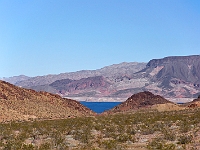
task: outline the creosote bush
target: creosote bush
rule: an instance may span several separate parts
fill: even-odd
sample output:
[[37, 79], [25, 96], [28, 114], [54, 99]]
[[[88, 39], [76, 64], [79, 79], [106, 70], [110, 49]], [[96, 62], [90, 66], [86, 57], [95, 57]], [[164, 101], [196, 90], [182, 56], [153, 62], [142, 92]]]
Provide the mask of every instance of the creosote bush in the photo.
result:
[[22, 122], [0, 123], [0, 149], [16, 150], [21, 149], [46, 150], [50, 149], [59, 150], [64, 149], [68, 150], [85, 149], [89, 150], [114, 149], [134, 149], [134, 145], [137, 145], [141, 137], [147, 138], [144, 141], [144, 148], [152, 149], [173, 150], [178, 147], [193, 146], [194, 139], [200, 128], [200, 109], [194, 109], [192, 110], [185, 110], [168, 112], [146, 111], [141, 111], [130, 113], [121, 113], [113, 115], [109, 115], [90, 117], [81, 117], [65, 119]]
[[186, 144], [191, 143], [192, 139], [192, 135], [183, 135], [179, 137], [178, 142], [180, 144]]

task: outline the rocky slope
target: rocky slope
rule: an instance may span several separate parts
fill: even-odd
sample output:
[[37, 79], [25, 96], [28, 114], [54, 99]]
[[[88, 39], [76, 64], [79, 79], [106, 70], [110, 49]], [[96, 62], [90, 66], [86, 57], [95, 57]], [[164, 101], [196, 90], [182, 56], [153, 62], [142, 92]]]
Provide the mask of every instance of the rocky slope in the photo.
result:
[[184, 104], [184, 106], [191, 108], [199, 108], [200, 106], [200, 96], [199, 94], [198, 98], [197, 98], [190, 102]]
[[[58, 80], [49, 85], [52, 87], [57, 90], [62, 94], [66, 95], [67, 94], [76, 94], [80, 95], [82, 91], [84, 95], [85, 93], [86, 95], [86, 91], [90, 93], [92, 92], [97, 93], [94, 95], [97, 95], [99, 93], [104, 93], [104, 95], [107, 91], [107, 89], [110, 85], [110, 83], [102, 76], [97, 76], [93, 77], [83, 78], [79, 80], [70, 80], [68, 79]], [[63, 83], [64, 81], [64, 85]], [[94, 90], [95, 88], [95, 92]]]
[[48, 85], [40, 85], [31, 87], [31, 89], [33, 89], [37, 91], [45, 91], [53, 93], [56, 93], [62, 96], [74, 97], [87, 96], [85, 97], [91, 96], [100, 97], [105, 96], [110, 93], [108, 90], [111, 83], [106, 79], [102, 76], [97, 76], [93, 77], [83, 78], [79, 80], [75, 80], [67, 79], [58, 80]]
[[116, 64], [109, 66], [104, 67], [100, 69], [94, 70], [84, 70], [75, 72], [63, 73], [56, 75], [50, 75], [33, 77], [27, 80], [20, 81], [15, 83], [15, 85], [25, 87], [29, 87], [41, 85], [47, 85], [52, 83], [56, 81], [57, 80], [68, 79], [75, 80], [79, 80], [83, 78], [93, 77], [98, 76], [103, 76], [106, 78], [110, 78], [111, 80], [122, 76], [127, 75], [129, 76], [136, 72], [141, 70], [141, 69], [145, 68], [146, 64], [147, 63], [142, 63], [132, 62], [128, 63], [124, 62], [125, 63]]
[[20, 76], [16, 76], [5, 78], [7, 77], [5, 77], [0, 80], [3, 80], [12, 84], [14, 84], [18, 82], [27, 80], [31, 78], [32, 77], [30, 77], [23, 75], [18, 75]]
[[150, 92], [146, 91], [142, 92], [135, 94], [130, 97], [125, 101], [104, 113], [111, 113], [124, 112], [138, 110], [138, 109], [151, 108], [153, 106], [156, 108], [154, 105], [161, 104], [166, 104], [172, 106], [172, 105], [176, 106], [173, 103], [158, 95], [155, 95]]
[[200, 108], [200, 94], [197, 98], [190, 102], [187, 102], [183, 104], [176, 104], [166, 99], [159, 95], [155, 95], [152, 93], [148, 91], [144, 91], [133, 95], [130, 97], [125, 101], [111, 109], [102, 113], [103, 114], [109, 114], [129, 112], [141, 110], [156, 110], [161, 112], [164, 111], [173, 111], [184, 110], [192, 108]]
[[179, 79], [179, 81], [189, 82], [197, 85], [197, 87], [200, 83], [200, 55], [196, 55], [192, 56], [187, 56], [177, 57], [179, 56], [168, 57], [161, 59], [154, 59], [150, 61], [149, 62], [146, 66], [147, 67], [140, 72], [145, 72], [144, 76], [150, 76], [154, 82], [155, 81], [162, 80], [162, 85], [165, 86], [169, 86], [167, 81], [174, 78], [175, 79]]
[[72, 100], [60, 97], [60, 96], [45, 92], [39, 92], [33, 91], [35, 90], [21, 88], [13, 85], [4, 81], [0, 81], [0, 122], [4, 122], [12, 120], [18, 120], [39, 119], [53, 119], [64, 118], [80, 116], [94, 115], [95, 113], [75, 100]]
[[93, 100], [100, 99], [104, 101], [111, 101], [120, 100], [122, 101], [129, 97], [133, 94], [140, 92], [147, 91], [160, 95], [172, 101], [179, 102], [187, 102], [192, 100], [200, 94], [200, 55], [194, 55], [190, 56], [173, 56], [160, 59], [153, 59], [148, 62], [147, 65], [144, 63], [125, 63], [117, 64], [105, 67], [101, 69], [91, 71], [87, 70], [70, 73], [65, 73], [57, 75], [40, 76], [17, 82], [16, 85], [32, 89], [39, 91], [46, 91], [59, 94], [65, 97], [72, 97], [78, 100], [88, 99]]
[[179, 56], [168, 57], [161, 59], [154, 59], [150, 61], [149, 62], [146, 67], [146, 68], [135, 74], [136, 77], [148, 78], [148, 81], [150, 81], [148, 85], [144, 87], [146, 91], [147, 90], [156, 93], [165, 97], [174, 97], [181, 98], [188, 97], [192, 98], [197, 96], [200, 92], [200, 55], [195, 55], [193, 56]]

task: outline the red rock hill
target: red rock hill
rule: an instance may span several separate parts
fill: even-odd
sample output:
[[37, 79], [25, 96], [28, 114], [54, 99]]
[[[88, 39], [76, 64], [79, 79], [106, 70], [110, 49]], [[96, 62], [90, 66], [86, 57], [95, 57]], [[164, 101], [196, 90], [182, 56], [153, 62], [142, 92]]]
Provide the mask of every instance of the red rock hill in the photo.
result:
[[79, 116], [83, 116], [94, 115], [95, 113], [88, 108], [84, 106], [78, 102], [74, 100], [63, 98], [58, 95], [53, 94], [45, 92], [37, 92], [33, 90], [21, 88], [13, 85], [4, 81], [0, 81], [0, 122], [4, 121], [17, 120], [25, 120], [33, 118], [44, 119], [53, 119], [66, 118]]
[[162, 104], [171, 103], [171, 102], [162, 97], [161, 96], [152, 94], [151, 92], [145, 91], [146, 92], [141, 92], [133, 95], [130, 97], [124, 102], [115, 107], [107, 112], [108, 113], [124, 112], [125, 111], [136, 110], [140, 108], [147, 108], [154, 105], [158, 104]]

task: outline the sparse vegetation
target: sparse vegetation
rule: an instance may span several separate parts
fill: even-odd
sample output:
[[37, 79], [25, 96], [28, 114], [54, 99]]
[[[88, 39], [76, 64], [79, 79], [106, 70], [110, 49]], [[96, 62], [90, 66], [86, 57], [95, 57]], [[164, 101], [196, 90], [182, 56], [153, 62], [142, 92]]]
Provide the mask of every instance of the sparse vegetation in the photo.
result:
[[132, 113], [121, 113], [113, 115], [109, 115], [90, 117], [83, 117], [55, 120], [32, 121], [1, 123], [0, 126], [0, 149], [16, 149], [27, 149], [31, 150], [66, 149], [74, 150], [79, 149], [95, 150], [104, 149], [133, 149], [137, 147], [137, 145], [142, 145], [143, 149], [157, 149], [168, 150], [198, 148], [196, 145], [200, 144], [199, 138], [200, 118], [199, 120], [200, 113], [200, 109], [191, 109], [189, 110], [185, 110], [168, 112], [148, 111], [140, 111]]

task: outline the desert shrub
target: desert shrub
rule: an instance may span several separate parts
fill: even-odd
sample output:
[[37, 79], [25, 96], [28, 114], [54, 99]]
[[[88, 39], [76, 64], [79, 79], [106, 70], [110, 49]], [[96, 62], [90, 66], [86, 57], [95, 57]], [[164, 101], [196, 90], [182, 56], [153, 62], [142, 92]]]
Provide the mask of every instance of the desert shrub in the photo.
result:
[[163, 149], [164, 150], [175, 150], [176, 149], [176, 145], [174, 144], [164, 144]]
[[28, 145], [23, 144], [21, 148], [21, 150], [34, 150], [35, 149], [33, 145], [32, 144], [28, 144]]
[[40, 145], [39, 150], [50, 150], [51, 148], [51, 144], [49, 143], [44, 143]]
[[164, 130], [163, 133], [164, 135], [164, 139], [166, 140], [173, 141], [177, 138], [176, 137], [175, 133], [172, 132], [168, 130]]
[[74, 139], [81, 141], [83, 143], [84, 143], [88, 144], [90, 141], [91, 138], [92, 140], [92, 134], [91, 136], [90, 130], [85, 130], [84, 132], [81, 130], [79, 130], [75, 132], [74, 135]]
[[178, 140], [178, 144], [186, 144], [191, 143], [192, 139], [192, 135], [184, 135], [180, 136]]
[[118, 144], [116, 140], [106, 140], [102, 142], [100, 146], [105, 149], [108, 150], [121, 150], [124, 148], [122, 146]]
[[144, 135], [153, 134], [155, 131], [155, 129], [152, 124], [146, 125], [148, 124], [143, 124], [139, 126], [139, 130], [142, 132], [140, 133]]
[[64, 139], [61, 134], [57, 133], [55, 133], [55, 135], [53, 139], [54, 143], [54, 146], [60, 148], [58, 147], [63, 147], [64, 145]]
[[160, 139], [156, 139], [152, 140], [149, 144], [148, 142], [147, 148], [151, 150], [161, 150], [163, 147], [163, 141]]
[[126, 133], [131, 135], [135, 135], [136, 133], [135, 129], [130, 127], [129, 126], [126, 130]]
[[158, 122], [158, 121], [154, 123], [153, 126], [154, 130], [157, 131], [162, 131], [162, 130], [164, 127], [164, 123], [162, 122]]
[[[127, 141], [135, 142], [135, 134], [144, 134], [148, 135], [158, 131], [163, 133], [162, 139], [157, 139], [152, 141], [148, 143], [148, 148], [150, 149], [173, 150], [175, 146], [174, 144], [168, 144], [165, 142], [178, 140], [178, 143], [184, 145], [178, 145], [183, 147], [192, 141], [192, 136], [186, 134], [189, 133], [194, 133], [198, 131], [200, 120], [199, 118], [200, 114], [200, 109], [194, 109], [190, 110], [186, 110], [170, 112], [146, 111], [141, 111], [130, 113], [124, 113], [113, 115], [89, 117], [81, 117], [64, 119], [54, 120], [44, 120], [46, 121], [38, 120], [26, 122], [18, 122], [4, 123], [0, 124], [0, 149], [19, 149], [23, 147], [30, 150], [32, 145], [23, 145], [26, 139], [36, 139], [44, 140], [41, 142], [49, 142], [43, 144], [39, 146], [36, 141], [34, 149], [67, 149], [67, 144], [65, 139], [66, 135], [70, 135], [73, 138], [79, 141], [79, 143], [76, 148], [79, 149], [96, 149], [93, 147], [100, 147], [100, 149], [120, 149], [125, 148], [123, 146], [127, 144]], [[175, 128], [171, 127], [175, 124]], [[92, 130], [97, 130], [94, 132], [90, 131]], [[49, 141], [44, 141], [47, 139]]]
[[[79, 145], [79, 147], [77, 148], [73, 148], [73, 150], [99, 150], [101, 149], [90, 145]], [[70, 149], [68, 147], [68, 149], [67, 150], [69, 149], [69, 150], [72, 150]], [[65, 150], [67, 149], [63, 149]]]
[[149, 144], [148, 142], [147, 148], [151, 150], [175, 150], [176, 146], [173, 144], [167, 144], [161, 139], [156, 139], [152, 140]]
[[135, 142], [135, 138], [133, 136], [126, 134], [121, 134], [117, 136], [116, 139], [118, 142], [124, 143], [128, 141]]
[[[19, 141], [12, 140], [8, 140], [5, 145], [4, 148], [6, 150], [21, 150], [22, 147], [25, 146], [25, 145]], [[26, 148], [27, 147], [25, 147], [25, 148]]]
[[191, 126], [189, 122], [189, 118], [186, 122], [186, 120], [182, 121], [181, 125], [180, 126], [180, 130], [183, 134], [184, 133], [188, 132], [191, 128]]

